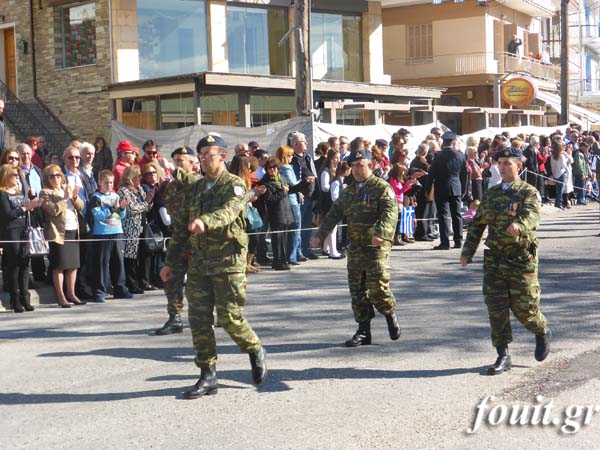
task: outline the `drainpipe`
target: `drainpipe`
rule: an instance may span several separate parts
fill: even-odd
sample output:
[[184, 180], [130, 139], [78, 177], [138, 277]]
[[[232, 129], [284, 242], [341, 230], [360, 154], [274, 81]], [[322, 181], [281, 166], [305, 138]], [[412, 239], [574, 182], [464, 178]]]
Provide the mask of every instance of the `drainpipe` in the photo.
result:
[[30, 33], [31, 47], [32, 69], [33, 96], [33, 97], [37, 99], [37, 86], [36, 63], [36, 52], [34, 26], [34, 10], [33, 1], [35, 0], [30, 0]]

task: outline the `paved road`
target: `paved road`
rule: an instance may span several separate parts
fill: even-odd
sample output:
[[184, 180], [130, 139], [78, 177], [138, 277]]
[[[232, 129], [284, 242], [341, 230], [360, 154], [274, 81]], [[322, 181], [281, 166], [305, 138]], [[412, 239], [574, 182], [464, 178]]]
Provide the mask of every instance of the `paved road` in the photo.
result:
[[[250, 384], [249, 362], [220, 328], [217, 332], [220, 359], [218, 363], [219, 395], [194, 401], [180, 400], [179, 393], [195, 382], [199, 371], [193, 366], [189, 328], [181, 335], [158, 337], [149, 333], [164, 321], [164, 299], [158, 294], [71, 309], [41, 308], [30, 314], [0, 314], [0, 441], [5, 449], [343, 449], [597, 449], [600, 438], [600, 414], [575, 434], [568, 435], [551, 426], [488, 426], [471, 435], [465, 431], [474, 424], [476, 406], [485, 396], [496, 396], [490, 405], [533, 405], [552, 400], [556, 416], [568, 405], [600, 405], [598, 356], [600, 312], [598, 306], [598, 203], [564, 212], [545, 206], [541, 237], [541, 277], [544, 310], [555, 333], [551, 356], [542, 364], [533, 359], [534, 338], [514, 321], [513, 371], [497, 378], [480, 375], [495, 358], [481, 292], [481, 251], [466, 271], [458, 267], [458, 251], [433, 252], [425, 242], [394, 249], [392, 260], [393, 284], [404, 332], [400, 341], [390, 342], [382, 316], [374, 320], [374, 345], [352, 350], [341, 345], [355, 330], [347, 292], [344, 261], [318, 260], [285, 273], [268, 271], [250, 277], [247, 315], [269, 350], [269, 379], [258, 390]], [[545, 396], [538, 403], [535, 394]]]

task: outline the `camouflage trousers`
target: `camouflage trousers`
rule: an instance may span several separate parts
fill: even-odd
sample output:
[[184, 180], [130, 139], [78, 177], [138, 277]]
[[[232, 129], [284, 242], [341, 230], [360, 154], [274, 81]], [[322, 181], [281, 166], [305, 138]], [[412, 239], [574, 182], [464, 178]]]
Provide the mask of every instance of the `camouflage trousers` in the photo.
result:
[[173, 270], [173, 275], [168, 281], [163, 283], [164, 291], [167, 298], [167, 311], [169, 315], [174, 314], [182, 314], [184, 303], [184, 281], [187, 267], [183, 268]]
[[244, 306], [246, 299], [246, 273], [225, 273], [209, 276], [194, 274], [190, 268], [185, 292], [188, 300], [189, 320], [195, 352], [195, 364], [201, 368], [213, 365], [217, 362], [216, 344], [214, 330], [214, 312], [216, 308], [218, 324], [225, 330], [244, 353], [257, 352], [261, 346], [260, 340], [244, 317]]
[[389, 256], [391, 249], [391, 244], [386, 241], [381, 247], [363, 246], [356, 248], [351, 245], [348, 251], [347, 267], [349, 288], [352, 300], [352, 308], [356, 322], [363, 322], [371, 320], [374, 316], [374, 309], [387, 316], [396, 310], [395, 298], [390, 288], [390, 279]]
[[484, 253], [484, 265], [483, 292], [489, 316], [492, 344], [496, 347], [512, 342], [512, 332], [510, 320], [510, 311], [530, 331], [535, 334], [543, 333], [547, 326], [547, 321], [539, 307], [541, 290], [538, 279], [537, 262], [533, 256], [530, 261], [523, 262], [507, 261], [491, 254], [488, 249]]

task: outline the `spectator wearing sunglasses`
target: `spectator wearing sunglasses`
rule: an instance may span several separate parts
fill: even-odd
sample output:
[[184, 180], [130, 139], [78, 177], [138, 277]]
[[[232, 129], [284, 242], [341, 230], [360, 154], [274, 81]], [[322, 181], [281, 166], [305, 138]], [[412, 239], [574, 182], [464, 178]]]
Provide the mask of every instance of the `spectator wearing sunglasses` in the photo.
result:
[[9, 164], [5, 164], [0, 167], [0, 240], [13, 242], [3, 243], [3, 258], [6, 268], [7, 289], [10, 295], [10, 305], [14, 312], [19, 313], [26, 311], [33, 311], [34, 309], [30, 302], [29, 287], [29, 257], [23, 257], [21, 240], [27, 224], [26, 215], [41, 205], [42, 201], [36, 198], [30, 199], [20, 188], [19, 178], [20, 174], [17, 168]]
[[138, 165], [142, 166], [153, 161], [157, 163], [161, 169], [163, 173], [160, 177], [161, 180], [164, 176], [171, 178], [171, 171], [172, 167], [169, 162], [162, 157], [159, 150], [158, 146], [154, 140], [148, 140], [144, 142], [142, 147], [143, 153], [142, 157], [138, 160]]
[[112, 170], [114, 177], [113, 189], [116, 191], [120, 185], [120, 182], [124, 172], [129, 166], [134, 164], [138, 158], [139, 154], [139, 149], [126, 140], [121, 140], [117, 146], [118, 160], [115, 164]]
[[[47, 165], [43, 172], [43, 178], [44, 188], [39, 196], [44, 203], [42, 208], [47, 219], [45, 225], [46, 237], [50, 242], [50, 252], [49, 257], [53, 283], [57, 297], [57, 303], [63, 308], [71, 308], [71, 303], [78, 305], [86, 304], [76, 296], [75, 287], [78, 268], [80, 267], [79, 236], [79, 213], [83, 211], [84, 203], [78, 195], [80, 187], [72, 184], [68, 184], [65, 176], [58, 165]], [[63, 288], [63, 284], [66, 288], [66, 296]]]

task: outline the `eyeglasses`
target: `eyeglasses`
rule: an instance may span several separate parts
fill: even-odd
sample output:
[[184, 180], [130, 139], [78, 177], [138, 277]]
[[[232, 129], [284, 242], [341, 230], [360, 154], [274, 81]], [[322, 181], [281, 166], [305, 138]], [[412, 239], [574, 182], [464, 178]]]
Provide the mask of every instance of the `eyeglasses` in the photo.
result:
[[51, 174], [50, 173], [49, 178], [55, 178], [62, 177], [62, 174], [58, 173], [53, 173], [55, 174]]
[[218, 156], [220, 155], [217, 153], [212, 153], [210, 154], [201, 154], [199, 155], [199, 159], [207, 159], [211, 157]]
[[269, 165], [268, 170], [275, 169], [277, 169], [278, 171], [279, 167], [275, 166], [270, 166]]
[[147, 172], [143, 174], [144, 176], [153, 175], [157, 174], [157, 172], [155, 171], [151, 171]]
[[7, 159], [7, 161], [19, 161], [19, 157], [17, 156], [8, 156]]
[[155, 155], [159, 152], [155, 151], [146, 151], [145, 153], [149, 155]]
[[72, 160], [80, 160], [81, 158], [81, 156], [72, 155], [67, 157], [69, 158], [67, 159]]

